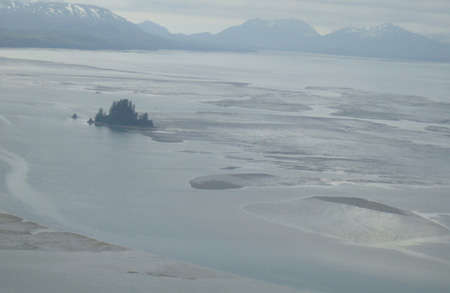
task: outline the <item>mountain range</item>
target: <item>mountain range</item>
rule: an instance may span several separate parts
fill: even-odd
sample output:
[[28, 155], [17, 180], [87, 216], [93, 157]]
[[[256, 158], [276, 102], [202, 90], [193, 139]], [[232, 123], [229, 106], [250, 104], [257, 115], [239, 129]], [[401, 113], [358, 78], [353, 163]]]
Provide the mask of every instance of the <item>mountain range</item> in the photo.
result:
[[173, 47], [170, 41], [144, 32], [134, 24], [106, 9], [92, 5], [70, 4], [55, 2], [39, 2], [25, 3], [18, 1], [0, 0], [0, 47], [41, 47], [87, 49], [115, 49], [119, 50], [132, 49], [168, 49]]
[[27, 3], [10, 0], [0, 0], [0, 47], [31, 47], [68, 48], [98, 50], [145, 50], [168, 49], [208, 51], [249, 51], [266, 50], [295, 51], [353, 56], [401, 59], [411, 59], [450, 62], [450, 45], [448, 36], [437, 35], [429, 38], [409, 31], [393, 24], [384, 24], [370, 29], [356, 28], [346, 28], [321, 36], [315, 29], [305, 22], [294, 19], [271, 20], [253, 19], [215, 34], [205, 33], [188, 35], [184, 34], [174, 34], [158, 24], [148, 21], [138, 24], [130, 22], [107, 9], [92, 5], [72, 4], [56, 2], [35, 2]]

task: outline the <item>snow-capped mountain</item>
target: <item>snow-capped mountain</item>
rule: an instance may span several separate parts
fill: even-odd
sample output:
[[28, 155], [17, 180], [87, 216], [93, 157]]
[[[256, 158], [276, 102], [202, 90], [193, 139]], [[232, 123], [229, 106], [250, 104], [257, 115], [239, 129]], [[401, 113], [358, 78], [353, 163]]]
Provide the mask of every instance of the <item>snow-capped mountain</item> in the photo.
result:
[[450, 46], [443, 37], [426, 37], [406, 30], [394, 24], [385, 24], [371, 28], [345, 28], [323, 36], [319, 35], [309, 24], [300, 20], [292, 19], [273, 20], [253, 19], [215, 34], [207, 33], [188, 35], [170, 33], [166, 28], [149, 21], [136, 25], [104, 8], [92, 5], [72, 4], [61, 2], [47, 2], [0, 0], [0, 47], [39, 47], [93, 49], [179, 49], [205, 51], [219, 50], [228, 51], [246, 51], [267, 50], [298, 51], [353, 56], [402, 59], [414, 59], [450, 62]]
[[[14, 15], [16, 19], [22, 15], [28, 17], [37, 18], [41, 17], [57, 19], [63, 19], [66, 21], [82, 20], [92, 22], [114, 22], [127, 23], [127, 20], [113, 13], [109, 10], [97, 6], [78, 4], [70, 4], [55, 2], [37, 2], [25, 3], [20, 1], [2, 0], [0, 2], [0, 14], [3, 16]], [[30, 25], [25, 22], [21, 25], [25, 26]], [[19, 21], [19, 18], [18, 20], [12, 24], [16, 25]]]
[[72, 4], [52, 2], [35, 2], [25, 3], [20, 1], [0, 0], [0, 31], [1, 35], [0, 44], [1, 46], [63, 47], [87, 49], [147, 49], [170, 48], [170, 42], [145, 33], [134, 24], [119, 16], [107, 9], [92, 5]]
[[399, 26], [390, 23], [386, 23], [372, 28], [358, 28], [350, 27], [342, 29], [326, 35], [327, 38], [350, 38], [364, 40], [374, 39], [391, 38], [407, 37], [408, 38], [423, 38], [423, 36], [413, 33], [404, 29]]
[[356, 56], [404, 59], [445, 60], [450, 61], [450, 47], [426, 37], [409, 31], [393, 24], [384, 24], [371, 28], [345, 28], [323, 36], [317, 49], [317, 52]]

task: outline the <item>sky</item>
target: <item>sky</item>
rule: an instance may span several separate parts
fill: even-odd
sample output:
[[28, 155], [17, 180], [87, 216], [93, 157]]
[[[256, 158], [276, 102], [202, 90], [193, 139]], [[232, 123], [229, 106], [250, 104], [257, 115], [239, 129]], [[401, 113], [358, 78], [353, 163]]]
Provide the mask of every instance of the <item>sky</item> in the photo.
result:
[[314, 27], [319, 33], [324, 34], [346, 27], [372, 27], [384, 23], [393, 23], [415, 32], [425, 34], [450, 34], [450, 0], [310, 0], [75, 0], [57, 2], [65, 2], [96, 5], [107, 8], [132, 22], [137, 23], [149, 20], [157, 23], [167, 28], [173, 33], [195, 33], [208, 31], [212, 33], [216, 33], [232, 26], [238, 25], [252, 18], [274, 19], [293, 18], [305, 21]]

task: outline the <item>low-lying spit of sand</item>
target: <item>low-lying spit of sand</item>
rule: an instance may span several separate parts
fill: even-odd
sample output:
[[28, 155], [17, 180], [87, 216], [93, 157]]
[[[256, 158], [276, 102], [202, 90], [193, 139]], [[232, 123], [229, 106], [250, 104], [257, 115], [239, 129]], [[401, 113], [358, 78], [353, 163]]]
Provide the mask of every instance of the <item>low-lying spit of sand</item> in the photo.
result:
[[245, 278], [188, 264], [177, 262], [158, 256], [127, 249], [73, 233], [53, 231], [33, 222], [28, 222], [16, 216], [0, 213], [0, 283], [2, 292], [184, 292], [300, 292], [295, 289]]
[[277, 177], [272, 175], [261, 173], [244, 173], [240, 174], [217, 174], [197, 177], [189, 181], [189, 183], [193, 188], [198, 189], [211, 189], [215, 190], [232, 189], [237, 189], [249, 186], [262, 186], [269, 185], [277, 179]]
[[450, 234], [449, 230], [441, 225], [411, 212], [361, 198], [351, 197], [310, 197], [286, 201], [257, 203], [244, 206], [243, 210], [251, 214], [272, 222], [304, 230], [323, 234], [359, 243], [372, 244], [445, 236]]

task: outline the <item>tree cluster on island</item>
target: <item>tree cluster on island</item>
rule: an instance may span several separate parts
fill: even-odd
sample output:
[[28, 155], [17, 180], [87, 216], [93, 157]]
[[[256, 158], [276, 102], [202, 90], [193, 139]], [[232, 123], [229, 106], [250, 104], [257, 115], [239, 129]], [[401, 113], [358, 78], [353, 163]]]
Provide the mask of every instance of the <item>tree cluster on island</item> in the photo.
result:
[[110, 108], [109, 113], [106, 113], [101, 107], [95, 116], [95, 120], [90, 119], [88, 123], [97, 125], [116, 126], [129, 127], [150, 128], [154, 127], [153, 121], [149, 119], [148, 113], [137, 113], [135, 110], [135, 106], [130, 100], [126, 99], [122, 99], [118, 101], [114, 101]]

